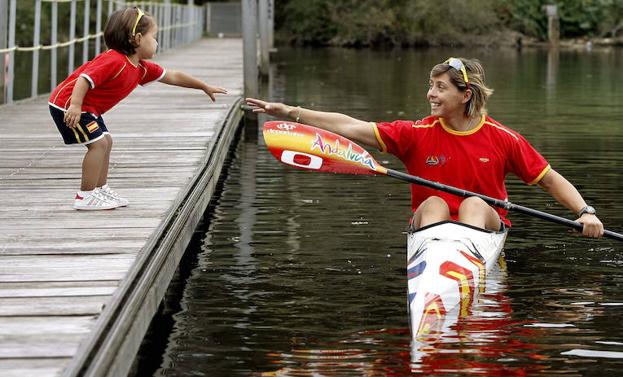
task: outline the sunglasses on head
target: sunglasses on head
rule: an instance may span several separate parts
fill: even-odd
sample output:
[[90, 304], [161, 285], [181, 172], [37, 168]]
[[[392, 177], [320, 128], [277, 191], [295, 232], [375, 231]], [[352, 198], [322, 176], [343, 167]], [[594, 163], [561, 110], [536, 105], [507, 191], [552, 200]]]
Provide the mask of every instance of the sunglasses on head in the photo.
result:
[[468, 89], [469, 89], [470, 86], [468, 77], [466, 69], [464, 64], [460, 59], [451, 57], [445, 61], [444, 64], [448, 64], [449, 66], [462, 73], [464, 81]]
[[132, 30], [132, 36], [135, 36], [136, 32], [136, 29], [140, 20], [144, 15], [144, 13], [140, 8], [136, 7], [135, 9], [137, 10], [137, 17], [134, 23]]

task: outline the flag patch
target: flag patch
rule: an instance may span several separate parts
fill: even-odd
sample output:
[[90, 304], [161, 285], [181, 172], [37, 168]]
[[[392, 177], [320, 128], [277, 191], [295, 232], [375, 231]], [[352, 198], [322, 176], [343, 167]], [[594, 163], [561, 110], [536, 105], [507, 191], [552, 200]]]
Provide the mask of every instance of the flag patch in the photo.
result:
[[89, 133], [93, 133], [94, 132], [99, 128], [98, 124], [94, 121], [92, 122], [86, 126], [87, 129]]

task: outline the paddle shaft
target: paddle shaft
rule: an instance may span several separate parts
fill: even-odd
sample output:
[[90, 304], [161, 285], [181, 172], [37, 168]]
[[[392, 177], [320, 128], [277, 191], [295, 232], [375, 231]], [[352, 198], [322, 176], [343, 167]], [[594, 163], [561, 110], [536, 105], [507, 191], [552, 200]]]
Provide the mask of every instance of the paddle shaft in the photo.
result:
[[[584, 225], [578, 222], [519, 205], [514, 204], [510, 202], [497, 199], [484, 195], [476, 193], [428, 180], [391, 169], [387, 169], [387, 175], [407, 182], [427, 187], [446, 192], [463, 197], [470, 197], [474, 196], [480, 198], [488, 204], [511, 211], [519, 212], [531, 216], [570, 227], [575, 229], [581, 232]], [[604, 230], [604, 237], [614, 239], [619, 241], [623, 241], [623, 235], [609, 230]]]

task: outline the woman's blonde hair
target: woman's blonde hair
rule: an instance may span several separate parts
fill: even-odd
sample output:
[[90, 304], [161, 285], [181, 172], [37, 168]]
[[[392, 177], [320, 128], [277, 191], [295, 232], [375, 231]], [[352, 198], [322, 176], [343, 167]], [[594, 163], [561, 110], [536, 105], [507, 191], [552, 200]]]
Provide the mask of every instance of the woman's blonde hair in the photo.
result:
[[487, 114], [486, 105], [488, 98], [492, 95], [493, 90], [485, 85], [485, 73], [481, 63], [476, 59], [457, 58], [462, 62], [466, 72], [468, 82], [465, 81], [462, 71], [457, 69], [450, 65], [448, 61], [435, 65], [430, 72], [430, 77], [437, 77], [444, 73], [448, 73], [450, 80], [459, 90], [464, 91], [470, 89], [472, 93], [470, 100], [466, 103], [465, 115], [471, 117], [478, 115]]

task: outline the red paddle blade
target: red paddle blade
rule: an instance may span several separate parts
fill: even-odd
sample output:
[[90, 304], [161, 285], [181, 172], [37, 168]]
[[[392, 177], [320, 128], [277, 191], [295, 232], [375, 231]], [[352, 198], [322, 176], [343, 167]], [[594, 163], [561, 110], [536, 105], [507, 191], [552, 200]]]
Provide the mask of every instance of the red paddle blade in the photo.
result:
[[372, 175], [377, 174], [386, 174], [386, 169], [378, 164], [370, 154], [360, 146], [341, 136], [331, 132], [314, 127], [298, 123], [281, 121], [264, 122], [263, 134], [267, 147], [277, 160], [285, 164], [301, 169], [335, 173]]

